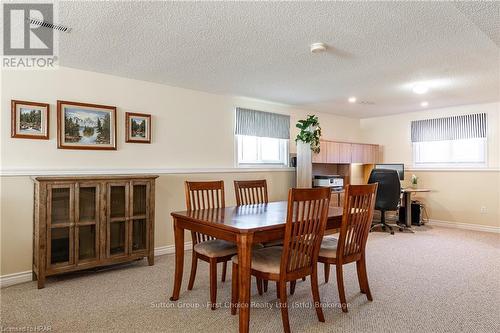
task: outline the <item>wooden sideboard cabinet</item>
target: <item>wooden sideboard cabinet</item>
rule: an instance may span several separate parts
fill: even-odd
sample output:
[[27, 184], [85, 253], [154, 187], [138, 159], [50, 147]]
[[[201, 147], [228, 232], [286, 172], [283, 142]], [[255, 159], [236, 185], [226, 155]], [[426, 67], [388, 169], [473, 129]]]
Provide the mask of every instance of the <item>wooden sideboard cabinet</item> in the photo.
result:
[[155, 180], [158, 176], [153, 175], [117, 176], [105, 176], [34, 177], [34, 220], [33, 243], [33, 278], [38, 280], [38, 288], [44, 288], [45, 277], [58, 274], [129, 261], [147, 257], [149, 265], [154, 265], [154, 226], [155, 204]]

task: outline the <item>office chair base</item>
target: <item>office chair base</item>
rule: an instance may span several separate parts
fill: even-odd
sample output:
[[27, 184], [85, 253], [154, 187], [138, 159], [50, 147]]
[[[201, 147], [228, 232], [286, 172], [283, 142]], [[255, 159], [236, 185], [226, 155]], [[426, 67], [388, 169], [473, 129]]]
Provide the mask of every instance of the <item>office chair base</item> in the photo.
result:
[[371, 229], [370, 227], [370, 231], [371, 233], [374, 229], [375, 228], [379, 226], [380, 226], [383, 232], [387, 231], [392, 235], [394, 235], [394, 231], [393, 228], [389, 225], [385, 223], [375, 223], [377, 224], [372, 224]]
[[410, 233], [414, 233], [414, 231], [409, 227], [404, 224], [402, 224], [398, 223], [397, 226], [398, 227], [400, 232], [409, 231]]

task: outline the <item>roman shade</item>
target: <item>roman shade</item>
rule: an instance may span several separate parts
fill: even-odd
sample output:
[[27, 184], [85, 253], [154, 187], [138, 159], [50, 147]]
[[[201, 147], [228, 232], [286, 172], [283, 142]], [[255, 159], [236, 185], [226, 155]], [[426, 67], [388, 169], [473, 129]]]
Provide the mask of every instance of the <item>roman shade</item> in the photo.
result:
[[286, 139], [290, 139], [290, 116], [286, 115], [241, 108], [236, 108], [236, 119], [235, 134], [240, 135]]
[[486, 138], [487, 134], [487, 113], [479, 113], [477, 114], [473, 114], [441, 118], [430, 119], [414, 121], [411, 122], [411, 142], [421, 142], [438, 141], [477, 138]]

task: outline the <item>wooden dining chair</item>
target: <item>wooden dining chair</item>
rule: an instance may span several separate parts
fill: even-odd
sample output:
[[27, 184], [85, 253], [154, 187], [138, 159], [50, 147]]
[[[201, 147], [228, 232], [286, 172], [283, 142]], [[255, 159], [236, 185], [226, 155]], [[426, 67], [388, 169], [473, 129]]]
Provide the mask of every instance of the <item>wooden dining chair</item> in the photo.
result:
[[236, 181], [235, 179], [234, 184], [237, 206], [244, 205], [257, 204], [261, 204], [268, 203], [268, 197], [267, 184], [266, 180], [242, 180]]
[[[264, 204], [269, 203], [268, 196], [267, 186], [267, 182], [264, 178], [264, 180], [235, 180], [234, 184], [237, 206], [245, 205]], [[268, 286], [268, 282], [257, 278], [257, 287], [259, 295], [263, 295], [263, 291], [267, 291]], [[262, 244], [265, 247], [271, 246], [282, 245], [282, 241], [281, 240], [269, 242]]]
[[[216, 308], [217, 290], [217, 264], [223, 262], [222, 279], [223, 283], [226, 277], [227, 263], [233, 255], [237, 253], [237, 248], [235, 244], [200, 233], [196, 232], [191, 232], [192, 240], [192, 263], [190, 277], [188, 285], [188, 290], [192, 290], [195, 279], [198, 259], [208, 262], [210, 266], [209, 270], [210, 280], [210, 299], [212, 311]], [[185, 181], [185, 190], [187, 210], [194, 210], [214, 208], [225, 208], [224, 185], [224, 181], [193, 182]]]
[[[317, 189], [289, 189], [288, 206], [283, 247], [268, 247], [253, 251], [251, 265], [251, 274], [261, 279], [266, 280], [276, 281], [279, 293], [281, 313], [285, 333], [290, 331], [288, 311], [286, 283], [310, 275], [312, 293], [318, 320], [324, 323], [324, 317], [320, 302], [317, 273], [317, 259], [321, 243], [325, 230], [329, 208], [330, 188], [319, 188]], [[236, 315], [236, 305], [239, 295], [237, 278], [238, 264], [238, 256], [233, 256], [231, 313]]]
[[372, 223], [375, 200], [377, 188], [377, 184], [372, 184], [368, 185], [349, 185], [346, 187], [341, 227], [338, 240], [332, 237], [325, 237], [322, 242], [319, 253], [318, 262], [324, 263], [325, 283], [329, 281], [330, 264], [336, 265], [336, 271], [338, 291], [343, 312], [348, 312], [343, 279], [343, 265], [356, 261], [358, 280], [361, 292], [366, 294], [368, 300], [372, 302], [372, 296], [369, 287], [366, 267], [365, 254], [365, 249], [370, 228]]

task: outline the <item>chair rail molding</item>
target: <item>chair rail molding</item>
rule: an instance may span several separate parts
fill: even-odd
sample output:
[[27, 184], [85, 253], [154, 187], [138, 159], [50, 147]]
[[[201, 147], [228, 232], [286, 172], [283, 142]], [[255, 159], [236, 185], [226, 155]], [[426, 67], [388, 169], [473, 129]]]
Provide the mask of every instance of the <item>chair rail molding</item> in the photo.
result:
[[211, 173], [245, 173], [268, 172], [294, 172], [296, 168], [290, 167], [273, 167], [263, 168], [253, 167], [239, 168], [232, 167], [234, 168], [144, 168], [102, 169], [18, 169], [14, 168], [4, 169], [0, 169], [0, 176], [42, 176], [65, 175], [99, 175], [122, 174], [138, 175], [145, 174], [188, 174]]

